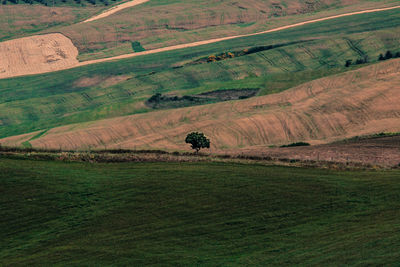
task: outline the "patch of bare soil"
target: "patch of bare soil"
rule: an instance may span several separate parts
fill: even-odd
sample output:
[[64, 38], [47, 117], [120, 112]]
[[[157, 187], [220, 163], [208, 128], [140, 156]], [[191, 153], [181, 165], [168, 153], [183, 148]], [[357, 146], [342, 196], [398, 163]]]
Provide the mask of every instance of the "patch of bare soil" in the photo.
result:
[[103, 80], [101, 76], [96, 76], [92, 77], [85, 77], [81, 78], [74, 83], [74, 86], [77, 87], [89, 87], [99, 85]]
[[124, 81], [125, 81], [132, 77], [128, 75], [121, 75], [117, 76], [113, 76], [109, 77], [102, 82], [101, 86], [104, 87], [109, 87], [117, 84]]
[[104, 87], [108, 87], [119, 83], [127, 80], [131, 77], [129, 75], [125, 75], [113, 76], [105, 77], [97, 75], [96, 76], [88, 77], [83, 77], [75, 82], [74, 85], [76, 87], [82, 87], [80, 88], [86, 87], [99, 86]]
[[78, 53], [77, 49], [69, 39], [63, 35], [58, 33], [54, 33], [52, 34], [48, 34], [22, 38], [3, 42], [0, 43], [0, 78], [5, 78], [23, 75], [36, 74], [60, 70], [70, 68], [76, 66], [78, 63], [77, 57]]

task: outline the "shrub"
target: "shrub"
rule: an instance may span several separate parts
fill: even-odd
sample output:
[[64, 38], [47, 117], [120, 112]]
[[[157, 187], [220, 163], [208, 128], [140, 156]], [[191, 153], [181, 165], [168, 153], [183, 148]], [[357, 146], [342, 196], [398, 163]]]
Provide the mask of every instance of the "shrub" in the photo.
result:
[[217, 59], [218, 58], [214, 55], [210, 55], [207, 60], [209, 62], [215, 62]]
[[149, 103], [159, 103], [161, 99], [162, 96], [161, 93], [156, 93], [155, 95], [151, 96], [148, 100]]
[[387, 51], [385, 55], [385, 59], [389, 59], [393, 58], [393, 53], [392, 55], [391, 51]]
[[137, 41], [133, 41], [132, 43], [131, 41], [132, 50], [135, 52], [141, 52], [145, 51], [145, 49], [141, 44], [141, 43]]

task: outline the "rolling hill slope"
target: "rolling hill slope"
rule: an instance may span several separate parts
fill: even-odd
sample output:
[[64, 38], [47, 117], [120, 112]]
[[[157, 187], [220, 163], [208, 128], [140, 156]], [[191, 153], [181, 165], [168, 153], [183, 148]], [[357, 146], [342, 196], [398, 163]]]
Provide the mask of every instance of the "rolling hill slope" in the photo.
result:
[[385, 62], [342, 74], [316, 80], [278, 94], [265, 96], [239, 101], [234, 101], [202, 106], [148, 113], [55, 128], [41, 134], [36, 133], [1, 139], [2, 144], [10, 146], [29, 142], [32, 147], [74, 149], [101, 148], [151, 148], [177, 150], [186, 148], [183, 141], [187, 133], [194, 130], [202, 130], [212, 141], [212, 151], [258, 145], [276, 145], [299, 141], [305, 141], [313, 143], [323, 143], [356, 135], [367, 134], [385, 131], [400, 131], [400, 108], [398, 104], [400, 97], [400, 59]]
[[[80, 52], [79, 60], [85, 60], [108, 57], [123, 54], [132, 53], [132, 42], [139, 41], [146, 50], [234, 35], [253, 33], [303, 21], [356, 11], [396, 5], [397, 1], [365, 1], [355, 0], [351, 1], [343, 0], [332, 1], [328, 0], [311, 0], [307, 1], [297, 0], [276, 1], [268, 0], [255, 0], [239, 1], [231, 0], [221, 1], [205, 0], [201, 1], [191, 0], [177, 0], [173, 1], [151, 0], [132, 9], [127, 9], [103, 19], [83, 24], [78, 24], [58, 29], [62, 33], [72, 40]], [[156, 19], [152, 14], [157, 14]]]
[[[192, 95], [217, 90], [251, 88], [259, 89], [259, 95], [279, 92], [311, 80], [347, 70], [344, 66], [345, 61], [349, 59], [355, 60], [361, 57], [360, 52], [369, 58], [370, 62], [376, 62], [379, 54], [387, 50], [400, 51], [400, 12], [396, 10], [351, 16], [307, 25], [272, 33], [235, 39], [217, 43], [110, 62], [106, 62], [48, 74], [0, 80], [0, 137], [4, 137], [52, 128], [61, 125], [153, 111], [143, 103], [155, 93], [183, 95]], [[254, 53], [221, 61], [201, 64], [192, 64], [199, 59], [232, 51], [240, 51], [260, 47], [264, 47]], [[361, 64], [350, 68], [359, 68]], [[275, 47], [269, 45], [280, 45]]]

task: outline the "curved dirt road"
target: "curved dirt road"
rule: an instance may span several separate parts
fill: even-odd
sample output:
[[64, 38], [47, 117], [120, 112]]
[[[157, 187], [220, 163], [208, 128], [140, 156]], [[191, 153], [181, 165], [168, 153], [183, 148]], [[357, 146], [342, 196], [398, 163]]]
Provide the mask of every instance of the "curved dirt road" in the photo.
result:
[[129, 58], [137, 56], [152, 54], [162, 52], [175, 50], [180, 49], [194, 47], [207, 44], [244, 37], [248, 37], [258, 35], [279, 31], [304, 25], [323, 21], [349, 16], [361, 14], [371, 13], [389, 10], [396, 9], [400, 8], [400, 6], [394, 6], [385, 8], [373, 9], [348, 13], [321, 18], [293, 24], [272, 29], [260, 32], [249, 34], [239, 35], [219, 38], [207, 40], [184, 44], [177, 45], [161, 48], [141, 52], [126, 54], [118, 56], [82, 62], [79, 63], [77, 67], [87, 65], [115, 60]]
[[119, 5], [113, 7], [103, 12], [98, 15], [92, 17], [82, 22], [83, 23], [85, 23], [97, 20], [103, 18], [107, 17], [117, 12], [130, 7], [134, 7], [134, 6], [150, 1], [148, 0], [134, 0], [132, 1], [126, 2]]

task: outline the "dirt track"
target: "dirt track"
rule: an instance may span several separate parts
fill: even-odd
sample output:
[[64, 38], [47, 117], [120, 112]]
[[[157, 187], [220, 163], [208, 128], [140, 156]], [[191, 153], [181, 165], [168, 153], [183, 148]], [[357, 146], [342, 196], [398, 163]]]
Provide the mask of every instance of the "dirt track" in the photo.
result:
[[103, 18], [107, 17], [117, 12], [130, 7], [134, 7], [134, 6], [150, 1], [148, 0], [135, 0], [127, 2], [124, 3], [111, 8], [98, 15], [95, 16], [84, 21], [82, 22], [85, 23], [97, 20]]
[[[19, 45], [18, 50], [14, 52], [13, 58], [8, 58], [7, 54], [0, 54], [3, 58], [7, 58], [6, 62], [4, 66], [0, 65], [0, 78], [6, 78], [33, 74], [37, 74], [72, 68], [109, 61], [134, 57], [139, 56], [186, 48], [194, 47], [242, 37], [246, 37], [269, 33], [279, 31], [304, 25], [338, 18], [360, 14], [370, 13], [400, 8], [400, 5], [398, 6], [360, 11], [354, 12], [317, 19], [307, 21], [280, 27], [256, 33], [243, 35], [232, 36], [219, 38], [172, 46], [136, 53], [127, 54], [113, 57], [83, 62], [76, 61], [77, 51], [74, 59], [69, 58], [75, 54], [76, 47], [71, 48], [71, 44], [66, 41], [66, 46], [64, 50], [69, 51], [73, 51], [68, 57], [69, 61], [60, 61], [61, 64], [48, 63], [48, 66], [44, 65], [39, 68], [38, 69], [36, 61], [31, 61], [27, 62], [21, 61], [25, 54], [29, 54], [32, 58], [36, 58], [30, 50], [29, 53], [23, 45]], [[120, 5], [122, 8], [115, 7], [107, 12], [103, 13], [86, 21], [91, 21], [108, 16], [122, 9], [142, 3], [146, 2], [146, 0], [135, 0]], [[7, 47], [13, 44], [8, 42], [22, 43], [20, 42], [26, 38], [22, 38], [6, 42], [0, 43], [0, 50], [2, 46], [3, 52], [7, 52]], [[43, 38], [51, 36], [53, 34], [47, 35], [28, 37], [33, 39], [38, 38]], [[44, 52], [36, 50], [35, 54], [44, 54]], [[14, 58], [19, 58], [19, 60], [15, 60]]]

